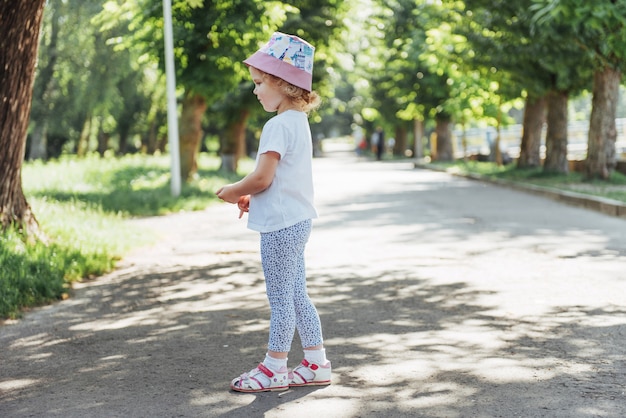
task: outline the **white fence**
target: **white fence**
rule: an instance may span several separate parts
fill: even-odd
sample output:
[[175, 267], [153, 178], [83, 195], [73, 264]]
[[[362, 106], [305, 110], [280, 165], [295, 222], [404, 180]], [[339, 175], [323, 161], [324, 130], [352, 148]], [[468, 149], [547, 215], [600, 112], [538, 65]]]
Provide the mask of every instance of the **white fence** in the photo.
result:
[[[589, 121], [572, 122], [568, 126], [568, 159], [573, 160], [581, 160], [586, 158]], [[466, 130], [465, 135], [467, 145], [466, 150], [467, 155], [477, 154], [490, 155], [490, 145], [496, 140], [497, 132], [495, 128], [474, 128]], [[507, 127], [502, 127], [500, 131], [500, 149], [515, 159], [519, 156], [522, 133], [522, 125], [512, 125]], [[626, 160], [626, 118], [620, 118], [616, 121], [617, 133], [616, 152], [618, 160]], [[463, 157], [464, 152], [462, 141], [464, 133], [460, 130], [454, 130], [453, 135], [453, 144], [456, 157]], [[541, 155], [545, 157], [545, 126], [542, 135]]]

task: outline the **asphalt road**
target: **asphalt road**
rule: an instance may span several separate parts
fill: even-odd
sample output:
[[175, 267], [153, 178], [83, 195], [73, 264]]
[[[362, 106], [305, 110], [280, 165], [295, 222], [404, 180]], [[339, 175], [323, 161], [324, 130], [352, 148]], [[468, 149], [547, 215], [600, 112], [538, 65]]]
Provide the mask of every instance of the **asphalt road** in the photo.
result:
[[[626, 409], [626, 221], [523, 192], [416, 168], [409, 162], [372, 162], [341, 153], [314, 160], [319, 213], [307, 251], [309, 290], [322, 316], [328, 357], [333, 361], [333, 383], [330, 387], [293, 389], [283, 393], [239, 394], [228, 390], [229, 381], [264, 358], [269, 314], [259, 258], [257, 234], [246, 229], [235, 206], [220, 204], [201, 212], [132, 221], [160, 231], [161, 242], [130, 255], [115, 273], [78, 285], [71, 299], [30, 312], [23, 319], [0, 326], [0, 417], [526, 417], [625, 417]], [[292, 367], [302, 359], [297, 337], [289, 360]]]

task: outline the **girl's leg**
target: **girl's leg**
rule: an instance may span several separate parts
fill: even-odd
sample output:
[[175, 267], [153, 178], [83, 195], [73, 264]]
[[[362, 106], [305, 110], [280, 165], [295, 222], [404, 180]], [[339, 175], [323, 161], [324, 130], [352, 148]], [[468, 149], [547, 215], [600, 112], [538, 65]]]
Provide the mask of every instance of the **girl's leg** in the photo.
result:
[[261, 256], [266, 285], [266, 290], [271, 310], [268, 352], [264, 361], [256, 368], [231, 381], [231, 388], [236, 391], [253, 392], [272, 390], [284, 390], [294, 383], [298, 386], [313, 384], [330, 384], [330, 363], [324, 367], [324, 381], [310, 380], [317, 375], [309, 370], [299, 370], [297, 382], [290, 381], [292, 374], [286, 367], [287, 356], [297, 327], [305, 348], [309, 349], [305, 354], [305, 358], [314, 353], [323, 353], [321, 327], [318, 314], [306, 291], [306, 279], [304, 261], [304, 251], [311, 229], [311, 221], [308, 220], [278, 231], [261, 234]]
[[318, 312], [310, 298], [307, 290], [305, 260], [304, 253], [304, 247], [310, 235], [311, 227], [311, 222], [309, 219], [303, 226], [306, 231], [306, 238], [303, 243], [301, 250], [297, 256], [295, 283], [294, 284], [294, 300], [296, 319], [296, 325], [304, 350], [318, 350], [323, 348], [322, 328]]
[[[291, 386], [327, 385], [331, 383], [331, 363], [327, 360], [323, 344], [322, 329], [319, 315], [308, 294], [307, 288], [304, 250], [304, 246], [298, 255], [296, 280], [294, 286], [294, 300], [296, 315], [296, 325], [304, 350], [304, 360], [292, 370]], [[306, 227], [308, 231], [306, 235], [307, 239], [310, 234], [311, 222], [308, 221]]]
[[231, 383], [231, 388], [236, 391], [253, 392], [271, 390], [286, 390], [289, 386], [289, 378], [290, 374], [287, 368], [287, 357], [292, 341], [296, 325], [296, 316], [294, 302], [294, 278], [297, 271], [297, 256], [300, 247], [299, 228], [291, 227], [279, 231], [261, 234], [261, 255], [266, 284], [266, 290], [271, 309], [270, 324], [270, 334], [268, 346], [268, 352], [262, 363], [256, 368], [234, 379]]
[[323, 343], [321, 324], [318, 313], [307, 292], [304, 251], [311, 231], [311, 221], [308, 220], [282, 230], [261, 235], [261, 254], [266, 282], [266, 288], [271, 310], [270, 333], [266, 363], [275, 367], [285, 363], [278, 363], [278, 359], [285, 362], [297, 327], [304, 349], [304, 361], [293, 370], [293, 379], [289, 384], [295, 386], [322, 385], [330, 384], [331, 366], [326, 358]]
[[270, 324], [270, 332], [268, 346], [269, 354], [276, 358], [286, 358], [292, 342], [296, 326], [296, 312], [294, 300], [295, 285], [295, 279], [298, 269], [298, 256], [303, 249], [307, 237], [303, 239], [301, 229], [298, 224], [278, 231], [261, 234], [261, 256], [266, 285], [266, 290], [271, 309]]
[[304, 254], [305, 247], [311, 232], [311, 221], [307, 220], [285, 229], [270, 233], [261, 234], [261, 254], [266, 282], [266, 287], [271, 310], [270, 327], [270, 340], [268, 346], [271, 355], [276, 358], [285, 358], [291, 346], [296, 326], [304, 348], [317, 349], [322, 348], [322, 333], [319, 315], [307, 293]]

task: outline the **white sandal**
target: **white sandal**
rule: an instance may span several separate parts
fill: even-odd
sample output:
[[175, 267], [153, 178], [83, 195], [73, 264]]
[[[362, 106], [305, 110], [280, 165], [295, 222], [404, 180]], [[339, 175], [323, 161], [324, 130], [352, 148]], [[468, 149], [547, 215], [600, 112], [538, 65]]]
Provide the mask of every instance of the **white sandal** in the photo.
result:
[[[305, 358], [299, 365], [294, 368], [291, 374], [291, 380], [289, 384], [290, 387], [316, 386], [331, 385], [331, 363], [329, 362], [323, 366], [313, 363], [309, 363]], [[303, 375], [303, 369], [307, 369], [314, 374], [311, 379], [306, 379]], [[311, 374], [307, 372], [306, 375]]]
[[[277, 372], [273, 372], [262, 363], [260, 363], [256, 368], [232, 380], [230, 387], [234, 391], [250, 393], [256, 392], [275, 391], [283, 391], [289, 389], [290, 374], [286, 367], [283, 371]], [[262, 382], [259, 379], [260, 375], [265, 375], [270, 381], [269, 386], [264, 386]]]

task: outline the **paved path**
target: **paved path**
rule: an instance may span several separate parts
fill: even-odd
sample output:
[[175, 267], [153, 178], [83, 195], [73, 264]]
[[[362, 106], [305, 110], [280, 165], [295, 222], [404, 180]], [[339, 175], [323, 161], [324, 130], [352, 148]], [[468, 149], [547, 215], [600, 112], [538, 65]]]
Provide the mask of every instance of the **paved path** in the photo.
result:
[[[328, 354], [334, 365], [334, 384], [329, 387], [260, 394], [238, 394], [227, 390], [230, 379], [261, 361], [267, 336], [268, 312], [258, 254], [258, 235], [246, 229], [232, 205], [216, 205], [206, 211], [138, 221], [161, 232], [163, 242], [129, 256], [115, 273], [79, 286], [71, 299], [27, 314], [22, 320], [0, 327], [0, 417], [564, 417], [626, 417], [626, 221], [517, 191], [413, 167], [411, 163], [358, 161], [350, 155], [315, 160], [319, 215], [307, 250], [310, 291], [323, 320]], [[289, 362], [294, 366], [300, 359], [297, 337]]]

